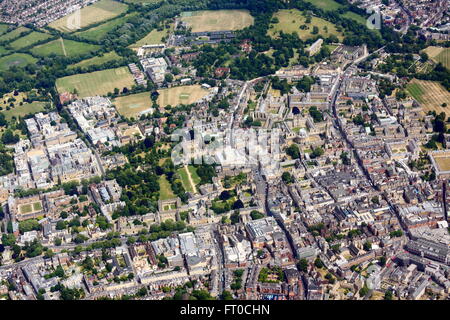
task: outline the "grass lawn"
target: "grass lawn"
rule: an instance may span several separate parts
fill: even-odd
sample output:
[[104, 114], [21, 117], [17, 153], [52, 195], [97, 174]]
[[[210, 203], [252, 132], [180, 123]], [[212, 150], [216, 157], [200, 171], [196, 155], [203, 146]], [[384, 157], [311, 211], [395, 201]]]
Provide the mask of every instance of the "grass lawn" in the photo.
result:
[[195, 167], [190, 165], [189, 167], [188, 165], [188, 169], [190, 173], [192, 179], [195, 185], [199, 184], [201, 182], [201, 178], [199, 177], [197, 173], [197, 169]]
[[30, 204], [25, 204], [20, 206], [20, 212], [23, 214], [27, 214], [32, 212], [33, 210], [32, 205]]
[[360, 15], [351, 11], [349, 11], [341, 15], [342, 17], [346, 18], [351, 19], [361, 24], [366, 25], [367, 23], [367, 18]]
[[76, 89], [80, 98], [99, 95], [107, 95], [108, 92], [113, 92], [115, 88], [123, 89], [124, 87], [131, 88], [134, 84], [134, 79], [126, 66], [114, 69], [110, 69], [84, 74], [79, 74], [57, 79], [56, 83], [57, 89], [59, 93], [68, 92], [72, 92]]
[[4, 56], [0, 58], [0, 71], [4, 71], [8, 69], [13, 66], [24, 66], [28, 64], [33, 64], [37, 62], [38, 60], [32, 56], [28, 54], [20, 53], [15, 53], [10, 55]]
[[162, 0], [125, 0], [125, 2], [135, 4], [154, 4], [164, 1]]
[[144, 45], [159, 44], [163, 43], [162, 39], [168, 35], [170, 31], [174, 27], [171, 24], [170, 28], [164, 28], [161, 32], [156, 29], [153, 30], [143, 38], [138, 41], [128, 47], [132, 48], [138, 48]]
[[100, 46], [90, 44], [76, 41], [60, 38], [55, 40], [35, 47], [31, 49], [32, 53], [39, 56], [48, 56], [52, 54], [63, 56], [71, 57], [75, 56], [82, 55], [98, 50]]
[[206, 89], [204, 89], [199, 85], [193, 85], [189, 86], [182, 86], [164, 89], [158, 91], [159, 95], [157, 102], [160, 107], [166, 107], [167, 105], [176, 106], [182, 104], [191, 104], [197, 101], [206, 96], [210, 92]]
[[161, 175], [159, 179], [160, 190], [159, 194], [160, 193], [159, 199], [161, 200], [165, 200], [172, 199], [176, 198], [176, 197], [171, 188], [171, 186], [165, 175]]
[[192, 193], [194, 192], [194, 187], [190, 182], [189, 176], [187, 171], [185, 167], [178, 169], [177, 173], [178, 173], [181, 179], [182, 184], [185, 190]]
[[305, 0], [305, 1], [310, 3], [319, 8], [325, 11], [334, 11], [343, 7], [342, 5], [337, 2], [333, 0]]
[[[277, 37], [279, 32], [282, 31], [290, 34], [296, 31], [302, 40], [307, 40], [307, 39], [316, 37], [317, 35], [312, 34], [313, 28], [316, 25], [319, 29], [318, 35], [324, 37], [328, 37], [331, 35], [336, 35], [341, 41], [343, 38], [343, 34], [337, 31], [336, 26], [332, 23], [320, 18], [314, 17], [311, 18], [311, 23], [307, 24], [306, 22], [306, 17], [302, 15], [301, 11], [294, 9], [289, 10], [281, 10], [274, 14], [274, 17], [278, 18], [279, 22], [275, 24], [271, 24], [268, 33], [273, 38]], [[307, 25], [307, 29], [303, 30], [299, 28], [303, 25]]]
[[63, 32], [72, 32], [79, 29], [84, 28], [90, 25], [113, 18], [121, 14], [127, 10], [128, 6], [125, 4], [116, 1], [108, 0], [101, 0], [91, 5], [85, 7], [80, 10], [79, 15], [80, 17], [79, 26], [74, 23], [77, 19], [77, 11], [71, 14], [55, 21], [49, 24], [49, 28], [50, 27]]
[[33, 45], [33, 44], [41, 41], [46, 40], [52, 37], [53, 36], [45, 33], [37, 32], [33, 31], [33, 32], [10, 43], [11, 47], [16, 50], [24, 48]]
[[123, 24], [131, 17], [136, 15], [138, 13], [133, 13], [122, 17], [118, 18], [104, 23], [98, 26], [93, 27], [87, 30], [75, 33], [75, 35], [77, 35], [88, 40], [99, 41], [109, 32], [118, 26]]
[[79, 67], [84, 68], [95, 65], [102, 65], [108, 62], [113, 61], [121, 60], [122, 58], [115, 51], [111, 51], [113, 52], [106, 53], [101, 56], [97, 56], [89, 59], [83, 60], [75, 64], [69, 66], [68, 68], [70, 69]]
[[450, 48], [449, 48], [430, 46], [424, 50], [428, 55], [430, 59], [431, 59], [437, 63], [441, 63], [448, 69], [450, 69]]
[[26, 32], [31, 30], [25, 27], [19, 27], [1, 36], [0, 37], [0, 42], [7, 41], [14, 39], [20, 36], [21, 33]]
[[113, 102], [118, 112], [125, 117], [130, 118], [132, 117], [137, 118], [139, 115], [139, 113], [148, 109], [152, 106], [153, 103], [150, 96], [150, 92], [144, 92], [142, 93], [134, 94], [126, 96], [116, 98]]
[[200, 11], [186, 12], [182, 13], [182, 21], [186, 22], [188, 26], [192, 28], [192, 32], [222, 31], [229, 30], [239, 30], [254, 24], [254, 19], [250, 14], [248, 10], [206, 10], [204, 11]]
[[[418, 101], [421, 105], [425, 113], [428, 113], [428, 111], [436, 111], [438, 114], [442, 112], [448, 113], [450, 112], [450, 94], [440, 83], [431, 81], [425, 81], [414, 79], [407, 85], [407, 90], [412, 97]], [[449, 104], [449, 107], [442, 107], [443, 102]]]
[[34, 114], [45, 110], [45, 108], [46, 102], [42, 102], [36, 101], [35, 102], [29, 103], [25, 103], [21, 106], [17, 104], [17, 105], [9, 110], [6, 110], [4, 106], [2, 111], [0, 111], [0, 112], [4, 114], [7, 121], [11, 120], [14, 116], [17, 119], [26, 115], [30, 114]]

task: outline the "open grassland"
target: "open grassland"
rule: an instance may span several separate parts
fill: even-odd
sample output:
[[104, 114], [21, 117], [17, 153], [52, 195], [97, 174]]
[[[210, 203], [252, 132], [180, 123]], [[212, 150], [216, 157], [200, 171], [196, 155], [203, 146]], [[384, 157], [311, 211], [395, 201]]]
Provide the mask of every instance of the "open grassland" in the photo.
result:
[[165, 175], [161, 175], [159, 179], [160, 190], [159, 195], [160, 193], [159, 198], [161, 200], [165, 200], [172, 199], [176, 198], [176, 197], [171, 188], [171, 186]]
[[140, 112], [148, 110], [152, 105], [152, 101], [150, 96], [150, 92], [145, 92], [141, 93], [125, 96], [116, 98], [113, 102], [118, 112], [125, 117], [130, 118], [132, 117], [137, 118]]
[[113, 52], [106, 53], [100, 56], [96, 56], [92, 58], [84, 60], [81, 61], [75, 64], [69, 66], [69, 69], [71, 69], [79, 67], [84, 68], [89, 67], [95, 65], [102, 65], [108, 62], [121, 60], [122, 59], [115, 51], [111, 51]]
[[[429, 81], [425, 81], [414, 79], [407, 85], [407, 90], [412, 97], [418, 101], [421, 105], [424, 112], [428, 114], [428, 111], [436, 111], [438, 114], [442, 112], [450, 113], [450, 93], [441, 85], [437, 82]], [[442, 107], [442, 103], [447, 103], [449, 107]]]
[[30, 55], [21, 53], [15, 53], [10, 55], [4, 56], [0, 58], [0, 71], [4, 71], [8, 69], [13, 66], [24, 66], [28, 64], [32, 64], [37, 62], [37, 59]]
[[55, 40], [35, 47], [31, 49], [34, 54], [40, 56], [48, 56], [54, 54], [61, 56], [73, 57], [74, 56], [83, 55], [97, 50], [101, 47], [96, 45], [60, 38]]
[[0, 37], [0, 42], [13, 40], [14, 39], [20, 36], [21, 33], [26, 32], [31, 30], [25, 27], [19, 27], [1, 36]]
[[192, 32], [204, 32], [232, 30], [240, 30], [253, 24], [254, 19], [250, 14], [248, 10], [206, 10], [204, 11], [184, 12], [182, 15], [182, 21], [186, 22], [188, 26], [192, 28]]
[[0, 47], [0, 56], [6, 55], [9, 51], [9, 50], [1, 46]]
[[[271, 24], [268, 33], [271, 37], [277, 37], [280, 31], [290, 34], [296, 32], [303, 41], [318, 36], [310, 33], [313, 31], [313, 27], [316, 26], [320, 29], [318, 35], [323, 37], [327, 37], [331, 35], [336, 35], [341, 41], [343, 38], [343, 34], [337, 31], [336, 26], [332, 23], [320, 18], [314, 17], [311, 18], [311, 23], [307, 24], [305, 15], [304, 17], [301, 11], [294, 9], [289, 10], [281, 10], [274, 14], [274, 17], [278, 18], [279, 23]], [[300, 29], [301, 25], [306, 25], [308, 29]]]
[[[49, 24], [50, 27], [63, 32], [72, 32], [77, 30], [88, 26], [94, 24], [107, 20], [111, 19], [121, 14], [127, 10], [128, 6], [125, 4], [116, 1], [108, 0], [101, 0], [93, 4], [85, 7], [80, 10], [79, 13], [76, 12], [64, 17]], [[79, 14], [79, 23], [78, 25], [77, 16]]]
[[341, 4], [333, 0], [305, 0], [305, 1], [310, 3], [319, 8], [325, 11], [334, 11], [339, 9], [343, 7]]
[[446, 48], [440, 47], [430, 46], [423, 51], [428, 54], [429, 58], [430, 58], [437, 63], [441, 63], [448, 69], [450, 69], [450, 48]]
[[32, 45], [41, 41], [46, 40], [52, 37], [51, 35], [45, 33], [37, 32], [33, 31], [33, 32], [10, 43], [11, 47], [16, 50], [24, 48]]
[[134, 79], [127, 67], [120, 67], [120, 68], [104, 70], [85, 74], [79, 74], [57, 79], [56, 83], [57, 89], [60, 94], [64, 92], [69, 92], [73, 93], [75, 89], [80, 98], [99, 95], [103, 96], [108, 94], [108, 92], [113, 92], [115, 88], [121, 89], [125, 87], [130, 88], [134, 85]]
[[164, 89], [158, 91], [159, 95], [157, 102], [160, 107], [172, 106], [176, 106], [182, 104], [186, 104], [186, 105], [194, 103], [207, 95], [209, 92], [208, 90], [204, 89], [199, 85], [192, 85], [188, 86], [182, 86]]
[[107, 33], [111, 31], [115, 28], [119, 26], [124, 24], [129, 18], [134, 16], [138, 13], [133, 13], [128, 15], [106, 22], [102, 24], [80, 32], [75, 33], [75, 35], [79, 36], [85, 39], [95, 41], [99, 41], [104, 38]]
[[156, 29], [153, 30], [143, 38], [138, 41], [128, 47], [132, 48], [138, 48], [144, 45], [160, 44], [163, 43], [163, 38], [168, 36], [168, 35], [170, 31], [173, 27], [171, 24], [170, 28], [164, 28], [163, 30], [159, 31]]
[[7, 32], [9, 26], [6, 24], [1, 24], [0, 22], [0, 35], [2, 35]]

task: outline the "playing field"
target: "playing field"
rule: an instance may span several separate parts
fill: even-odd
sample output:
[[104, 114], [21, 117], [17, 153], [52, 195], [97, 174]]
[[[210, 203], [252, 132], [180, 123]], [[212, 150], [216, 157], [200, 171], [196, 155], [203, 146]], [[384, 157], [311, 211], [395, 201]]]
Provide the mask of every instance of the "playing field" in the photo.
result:
[[[450, 112], [450, 93], [443, 87], [438, 82], [417, 80], [418, 79], [413, 79], [407, 86], [408, 93], [421, 104], [424, 112], [428, 113], [428, 111], [435, 111], [438, 113], [444, 112], [448, 113]], [[449, 105], [448, 107], [442, 107], [443, 102]]]
[[19, 206], [19, 211], [21, 214], [25, 214], [37, 212], [41, 210], [42, 210], [42, 205], [41, 201], [40, 201], [32, 203], [24, 204], [23, 204]]
[[108, 0], [101, 0], [91, 5], [85, 7], [80, 10], [53, 22], [48, 25], [50, 27], [63, 32], [72, 32], [86, 27], [93, 24], [113, 18], [126, 11], [128, 7], [127, 5], [116, 1]]
[[167, 89], [163, 89], [158, 91], [159, 95], [157, 102], [160, 107], [165, 107], [168, 105], [172, 106], [176, 106], [182, 104], [191, 104], [196, 102], [207, 95], [210, 91], [202, 88], [200, 85], [192, 85], [190, 86], [183, 86], [175, 87]]
[[48, 56], [52, 54], [63, 56], [71, 57], [85, 54], [96, 51], [101, 47], [96, 45], [60, 38], [55, 40], [35, 47], [31, 49], [32, 53], [39, 56]]
[[163, 43], [163, 38], [167, 36], [172, 28], [174, 27], [171, 24], [170, 28], [164, 28], [161, 32], [156, 29], [153, 30], [143, 38], [138, 41], [128, 47], [132, 48], [138, 48], [144, 45], [160, 44]]
[[439, 62], [443, 64], [447, 69], [450, 69], [450, 48], [446, 48], [440, 47], [430, 46], [424, 50], [428, 55], [431, 59], [437, 63]]
[[118, 112], [125, 117], [129, 118], [133, 117], [138, 118], [140, 112], [148, 110], [152, 105], [152, 101], [150, 96], [150, 92], [145, 92], [141, 93], [125, 96], [116, 98], [113, 102]]
[[134, 79], [127, 67], [120, 67], [122, 68], [111, 69], [83, 74], [79, 74], [57, 79], [56, 83], [57, 89], [60, 94], [64, 92], [69, 92], [73, 93], [75, 89], [80, 98], [99, 95], [103, 96], [108, 94], [108, 92], [113, 92], [116, 87], [121, 90], [125, 87], [130, 88], [134, 85]]
[[33, 31], [33, 32], [10, 43], [11, 47], [16, 50], [24, 48], [32, 45], [38, 42], [51, 38], [52, 36], [48, 34], [44, 33], [38, 32]]
[[186, 12], [182, 13], [182, 21], [186, 22], [188, 26], [192, 28], [192, 32], [224, 31], [229, 31], [240, 30], [253, 24], [254, 19], [250, 14], [248, 10], [208, 10], [202, 11]]
[[4, 71], [8, 69], [13, 66], [24, 66], [30, 63], [36, 63], [37, 59], [30, 55], [21, 53], [13, 53], [15, 54], [8, 55], [0, 58], [0, 71]]
[[20, 36], [21, 33], [28, 31], [30, 31], [31, 30], [25, 27], [19, 27], [1, 36], [0, 37], [0, 42], [7, 41], [14, 39]]
[[[320, 29], [318, 35], [324, 37], [328, 37], [331, 35], [336, 35], [341, 41], [343, 38], [343, 33], [338, 32], [335, 25], [323, 19], [315, 17], [311, 17], [311, 23], [306, 23], [306, 17], [302, 15], [301, 11], [294, 9], [290, 10], [281, 10], [274, 14], [274, 17], [278, 18], [279, 23], [271, 24], [268, 33], [271, 37], [277, 37], [279, 32], [282, 31], [290, 34], [294, 32], [298, 33], [299, 37], [304, 40], [318, 36], [313, 34], [312, 35], [313, 27], [316, 26]], [[299, 28], [303, 25], [307, 26], [304, 30]]]
[[122, 58], [115, 51], [111, 51], [113, 52], [106, 53], [101, 56], [97, 56], [89, 59], [83, 60], [75, 64], [69, 66], [69, 69], [71, 69], [79, 67], [84, 68], [95, 65], [102, 65], [108, 62], [113, 61], [121, 60]]
[[325, 11], [334, 11], [343, 7], [342, 5], [337, 2], [333, 0], [305, 0], [305, 1], [310, 3], [319, 8]]
[[129, 14], [125, 16], [106, 22], [98, 26], [93, 27], [84, 31], [78, 32], [74, 34], [77, 35], [83, 38], [88, 40], [99, 41], [109, 32], [111, 31], [118, 26], [119, 26], [125, 23], [129, 18], [134, 16], [138, 14], [135, 12], [136, 13]]

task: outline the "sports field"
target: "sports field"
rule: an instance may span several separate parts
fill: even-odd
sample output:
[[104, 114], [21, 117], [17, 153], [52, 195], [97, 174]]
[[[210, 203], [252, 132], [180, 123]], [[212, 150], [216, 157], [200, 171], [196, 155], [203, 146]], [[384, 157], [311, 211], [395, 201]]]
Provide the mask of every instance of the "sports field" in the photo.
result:
[[450, 69], [450, 48], [446, 48], [440, 47], [430, 46], [423, 51], [428, 54], [429, 58], [431, 59], [437, 63], [439, 62], [443, 64], [447, 69]]
[[71, 57], [81, 55], [83, 55], [97, 50], [101, 47], [96, 45], [60, 38], [55, 40], [35, 47], [31, 49], [32, 53], [39, 56], [48, 56], [52, 54], [63, 56]]
[[132, 48], [138, 48], [144, 45], [160, 44], [163, 43], [163, 38], [168, 36], [169, 32], [173, 27], [171, 24], [170, 28], [164, 28], [161, 32], [156, 29], [153, 30], [143, 38], [138, 41], [128, 47]]
[[59, 93], [68, 92], [73, 93], [75, 89], [80, 98], [99, 95], [103, 96], [108, 94], [108, 92], [113, 92], [115, 88], [122, 90], [124, 87], [131, 88], [134, 83], [134, 79], [126, 66], [114, 69], [110, 69], [84, 74], [79, 74], [57, 79], [56, 84]]
[[[316, 37], [317, 35], [312, 34], [313, 28], [316, 25], [319, 29], [318, 35], [324, 37], [328, 37], [331, 35], [336, 35], [341, 41], [343, 38], [343, 34], [337, 31], [336, 26], [332, 23], [320, 18], [315, 17], [311, 17], [311, 23], [306, 23], [306, 17], [302, 15], [301, 11], [294, 9], [288, 10], [281, 10], [274, 14], [274, 18], [278, 18], [279, 23], [271, 24], [268, 33], [271, 37], [277, 37], [280, 31], [290, 34], [294, 32], [298, 33], [299, 37], [303, 40]], [[299, 28], [303, 25], [307, 26], [304, 30]]]
[[207, 10], [201, 11], [185, 12], [181, 14], [182, 18], [181, 19], [188, 24], [188, 26], [192, 28], [192, 32], [225, 31], [229, 31], [240, 30], [253, 24], [254, 19], [250, 14], [248, 10]]
[[209, 93], [209, 90], [203, 88], [199, 85], [191, 85], [189, 86], [182, 86], [164, 89], [158, 91], [159, 95], [157, 102], [160, 107], [165, 107], [168, 105], [172, 106], [176, 106], [182, 104], [190, 104], [194, 103], [204, 97]]
[[133, 13], [122, 17], [112, 20], [109, 21], [97, 26], [87, 29], [87, 30], [75, 33], [75, 35], [77, 35], [83, 38], [88, 40], [99, 41], [109, 32], [111, 31], [118, 26], [119, 26], [125, 23], [129, 18], [134, 16], [138, 14], [137, 13]]
[[83, 8], [79, 12], [75, 12], [69, 15], [55, 21], [49, 24], [50, 27], [63, 32], [72, 32], [86, 27], [90, 25], [116, 17], [126, 11], [128, 7], [126, 4], [111, 0], [101, 0]]
[[130, 118], [132, 117], [137, 118], [139, 117], [139, 113], [148, 110], [152, 105], [152, 101], [150, 96], [151, 92], [144, 92], [142, 93], [134, 94], [126, 96], [116, 98], [113, 102], [118, 112], [125, 117]]
[[[438, 114], [442, 112], [450, 113], [450, 94], [444, 87], [437, 82], [413, 79], [407, 86], [407, 90], [411, 96], [415, 99], [421, 104], [423, 109], [426, 114], [429, 111], [436, 111]], [[443, 102], [449, 105], [448, 107], [442, 107]]]
[[20, 36], [21, 33], [25, 32], [30, 31], [30, 29], [22, 26], [20, 27], [15, 29], [1, 36], [0, 37], [0, 42], [7, 41], [14, 39]]
[[4, 71], [8, 69], [13, 66], [24, 66], [30, 63], [32, 64], [37, 62], [37, 59], [30, 55], [21, 53], [13, 53], [15, 54], [8, 55], [0, 58], [0, 71]]
[[101, 65], [111, 61], [115, 61], [123, 59], [114, 51], [111, 52], [107, 53], [106, 53], [101, 56], [96, 56], [92, 58], [84, 60], [81, 61], [75, 64], [69, 66], [69, 70], [70, 69], [78, 67], [84, 68], [95, 65]]
[[325, 11], [334, 11], [339, 9], [343, 7], [342, 5], [337, 2], [333, 0], [305, 0], [305, 1], [310, 3], [319, 8]]

